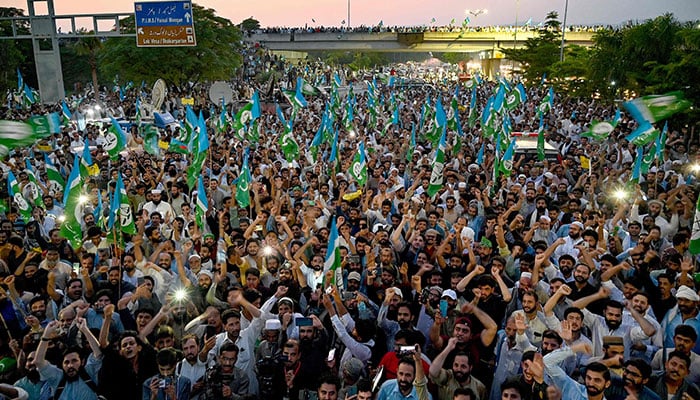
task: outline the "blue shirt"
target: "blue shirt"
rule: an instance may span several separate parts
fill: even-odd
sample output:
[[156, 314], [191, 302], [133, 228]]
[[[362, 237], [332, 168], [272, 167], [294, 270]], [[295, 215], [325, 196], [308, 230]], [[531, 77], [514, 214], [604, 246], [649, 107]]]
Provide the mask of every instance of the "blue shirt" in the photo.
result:
[[[97, 395], [81, 378], [71, 382], [66, 381], [64, 390], [58, 400], [97, 400]], [[54, 394], [64, 375], [63, 370], [47, 362], [43, 367], [38, 369], [41, 379], [47, 381], [52, 395]], [[102, 365], [102, 357], [98, 359], [91, 353], [84, 368], [91, 379], [96, 385], [98, 384], [97, 377], [99, 370]]]
[[[398, 387], [398, 383], [397, 379], [392, 379], [387, 381], [382, 385], [378, 394], [376, 400], [420, 400], [415, 385], [408, 396], [404, 396], [400, 391]], [[432, 396], [428, 393], [428, 399], [432, 400]]]
[[[181, 377], [174, 376], [169, 378], [175, 380], [176, 380], [176, 388], [177, 400], [189, 400], [190, 398], [191, 383], [189, 379], [185, 377], [179, 376]], [[159, 378], [159, 376], [153, 376], [145, 381], [143, 385], [143, 400], [151, 400], [151, 391], [150, 387], [151, 383], [155, 378]], [[159, 400], [168, 400], [164, 390], [159, 388], [156, 399]]]
[[586, 386], [578, 383], [574, 379], [567, 375], [565, 371], [559, 366], [565, 359], [575, 354], [567, 347], [556, 350], [544, 356], [545, 374], [551, 379], [551, 383], [555, 385], [561, 392], [566, 394], [565, 396], [567, 400], [588, 400]]
[[[692, 326], [696, 332], [700, 332], [700, 314], [696, 315], [695, 317], [684, 320], [683, 319], [677, 305], [670, 309], [664, 317], [661, 323], [662, 329], [664, 329], [664, 343], [665, 347], [670, 348], [676, 347], [673, 341], [674, 331], [677, 326], [683, 324]], [[700, 336], [696, 341], [693, 351], [697, 354], [700, 354]]]

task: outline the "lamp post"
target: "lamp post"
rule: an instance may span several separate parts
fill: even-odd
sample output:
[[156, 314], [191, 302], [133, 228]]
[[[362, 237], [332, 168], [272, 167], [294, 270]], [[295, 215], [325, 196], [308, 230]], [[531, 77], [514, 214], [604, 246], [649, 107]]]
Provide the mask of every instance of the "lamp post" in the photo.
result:
[[568, 8], [568, 0], [565, 0], [565, 7], [563, 20], [562, 29], [562, 36], [560, 48], [560, 61], [561, 63], [564, 59], [564, 51], [565, 37], [566, 23]]

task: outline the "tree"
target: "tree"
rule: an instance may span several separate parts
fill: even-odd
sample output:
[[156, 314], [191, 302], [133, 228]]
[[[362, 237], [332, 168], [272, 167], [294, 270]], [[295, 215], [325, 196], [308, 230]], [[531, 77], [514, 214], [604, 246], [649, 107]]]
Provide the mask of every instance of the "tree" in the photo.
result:
[[[37, 88], [37, 85], [32, 45], [31, 40], [0, 40], [0, 76], [0, 90], [2, 94], [7, 90], [17, 90], [17, 76], [16, 71], [19, 68], [26, 83], [33, 88]], [[0, 7], [0, 18], [7, 18], [24, 16], [24, 10], [11, 7]], [[0, 36], [12, 36], [12, 24], [10, 20], [0, 20]], [[27, 20], [16, 23], [18, 34], [29, 34], [29, 22]]]
[[253, 31], [260, 29], [260, 25], [259, 21], [251, 16], [252, 17], [246, 18], [248, 19], [243, 20], [239, 26], [242, 32], [246, 32]]
[[[155, 48], [137, 48], [134, 38], [110, 38], [104, 43], [104, 47], [99, 56], [100, 69], [106, 77], [118, 75], [123, 79], [137, 81], [145, 80], [151, 82], [161, 78], [182, 88], [189, 82], [224, 80], [231, 79], [242, 62], [240, 50], [241, 31], [229, 20], [216, 15], [214, 9], [207, 9], [193, 4], [194, 23], [197, 46], [189, 47]], [[134, 17], [130, 16], [119, 22], [123, 31], [134, 33], [135, 29]]]
[[538, 82], [545, 73], [550, 77], [552, 70], [552, 66], [559, 61], [560, 37], [560, 23], [558, 20], [558, 13], [553, 11], [547, 14], [546, 19], [542, 27], [538, 31], [536, 36], [526, 40], [523, 48], [517, 49], [510, 49], [502, 48], [500, 49], [508, 59], [521, 63], [524, 67], [523, 76], [530, 82]]
[[[72, 46], [77, 56], [84, 57], [89, 65], [90, 69], [95, 99], [99, 100], [98, 66], [98, 56], [100, 51], [103, 47], [102, 41], [98, 37], [90, 36], [83, 37], [80, 37], [77, 41], [72, 44]], [[76, 32], [82, 35], [94, 34], [94, 31], [87, 32], [84, 28]]]

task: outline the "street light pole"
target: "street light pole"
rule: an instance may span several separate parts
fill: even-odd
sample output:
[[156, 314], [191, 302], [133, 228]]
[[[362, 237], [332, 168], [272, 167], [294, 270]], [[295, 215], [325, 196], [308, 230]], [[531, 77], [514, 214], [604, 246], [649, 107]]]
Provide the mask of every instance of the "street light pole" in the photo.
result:
[[568, 0], [565, 0], [565, 7], [563, 20], [562, 29], [562, 36], [560, 48], [560, 62], [563, 62], [564, 58], [564, 49], [565, 39], [566, 23], [568, 8]]

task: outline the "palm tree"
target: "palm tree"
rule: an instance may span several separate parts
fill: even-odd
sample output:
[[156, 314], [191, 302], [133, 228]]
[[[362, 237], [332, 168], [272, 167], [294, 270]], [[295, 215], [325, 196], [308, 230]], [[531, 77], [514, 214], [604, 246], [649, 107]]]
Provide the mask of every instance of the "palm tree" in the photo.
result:
[[[91, 70], [92, 81], [95, 99], [99, 101], [99, 87], [97, 74], [98, 64], [98, 54], [103, 46], [102, 42], [98, 37], [92, 36], [86, 36], [78, 39], [73, 45], [75, 53], [79, 56], [87, 57], [87, 61], [90, 66]], [[86, 31], [83, 27], [77, 32], [82, 35], [94, 35], [94, 31]]]

